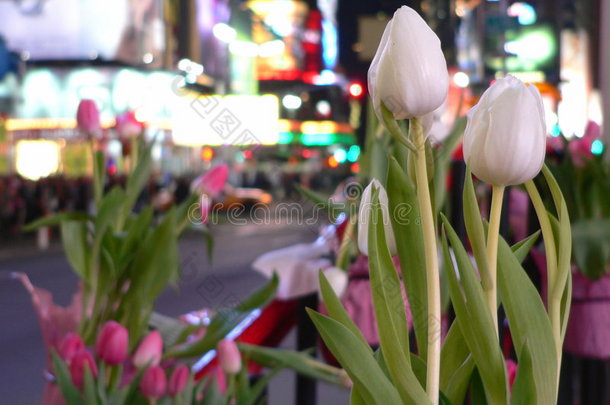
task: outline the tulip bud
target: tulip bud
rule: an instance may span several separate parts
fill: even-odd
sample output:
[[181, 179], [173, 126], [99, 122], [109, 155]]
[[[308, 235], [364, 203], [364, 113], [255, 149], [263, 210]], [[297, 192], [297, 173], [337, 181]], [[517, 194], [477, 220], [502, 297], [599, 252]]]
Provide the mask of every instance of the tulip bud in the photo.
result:
[[94, 360], [90, 353], [83, 351], [75, 355], [70, 363], [69, 368], [71, 377], [73, 382], [78, 388], [82, 388], [84, 382], [85, 374], [85, 368], [88, 368], [94, 378], [97, 377], [98, 370]]
[[544, 110], [540, 94], [534, 85], [527, 85], [511, 75], [494, 82], [492, 86], [485, 91], [480, 100], [468, 113], [468, 121], [464, 135], [464, 157], [476, 176], [488, 183], [499, 186], [520, 184], [530, 180], [538, 174], [544, 162], [546, 146], [546, 130]]
[[419, 117], [433, 111], [443, 103], [447, 95], [449, 80], [446, 62], [441, 47], [440, 40], [420, 16], [413, 9], [403, 6], [396, 11], [385, 28], [381, 41], [368, 72], [368, 86], [377, 115], [382, 121], [380, 106], [382, 101], [393, 114], [396, 119]]
[[108, 365], [116, 365], [124, 362], [127, 356], [128, 346], [128, 330], [115, 321], [109, 321], [104, 324], [101, 332], [98, 337], [95, 348], [97, 356]]
[[95, 136], [99, 135], [101, 131], [100, 116], [98, 108], [93, 100], [84, 99], [79, 102], [76, 116], [77, 124], [79, 129], [89, 136]]
[[223, 339], [218, 343], [217, 348], [217, 352], [220, 364], [224, 372], [228, 374], [236, 374], [240, 371], [241, 367], [241, 356], [237, 346], [234, 341], [227, 339]]
[[118, 134], [120, 138], [126, 139], [138, 137], [142, 132], [144, 128], [144, 124], [142, 122], [138, 121], [133, 111], [127, 111], [123, 113], [118, 115], [117, 115], [115, 119], [116, 123], [115, 125], [115, 129]]
[[185, 365], [180, 365], [175, 368], [170, 378], [168, 386], [168, 396], [172, 397], [176, 396], [184, 390], [188, 382], [189, 376], [189, 368]]
[[194, 180], [191, 185], [191, 189], [193, 192], [204, 193], [213, 198], [218, 196], [222, 191], [227, 181], [229, 170], [228, 166], [225, 163], [214, 167]]
[[[391, 255], [396, 255], [397, 251], [395, 239], [391, 224], [389, 210], [388, 199], [386, 191], [378, 180], [373, 179], [369, 185], [365, 188], [361, 198], [358, 216], [358, 246], [361, 253], [368, 256], [368, 236], [369, 226], [372, 208], [372, 198], [373, 186], [379, 189], [378, 199], [381, 207], [383, 226], [384, 224], [386, 242]], [[377, 218], [371, 218], [375, 221], [381, 220]]]
[[155, 330], [153, 330], [142, 340], [133, 356], [133, 363], [136, 367], [141, 368], [148, 366], [154, 366], [159, 365], [161, 359], [163, 346], [162, 338], [159, 332]]
[[167, 382], [166, 376], [164, 370], [159, 366], [152, 366], [144, 372], [140, 381], [139, 388], [144, 396], [149, 399], [158, 399], [164, 395], [166, 390]]
[[506, 359], [505, 362], [505, 366], [506, 364], [508, 378], [509, 386], [512, 389], [516, 375], [518, 370], [518, 366], [516, 362], [511, 359]]
[[70, 332], [63, 338], [59, 346], [58, 353], [61, 358], [69, 365], [74, 357], [78, 354], [85, 351], [85, 346], [83, 341], [81, 337], [74, 333]]

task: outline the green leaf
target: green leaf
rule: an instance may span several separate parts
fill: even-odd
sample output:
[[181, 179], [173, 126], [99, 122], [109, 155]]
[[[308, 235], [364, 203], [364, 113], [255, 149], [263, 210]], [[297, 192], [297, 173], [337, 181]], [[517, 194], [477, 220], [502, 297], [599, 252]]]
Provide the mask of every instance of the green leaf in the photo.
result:
[[361, 393], [362, 389], [358, 385], [354, 385], [351, 392], [350, 396], [350, 400], [349, 404], [352, 405], [368, 405], [364, 400]]
[[372, 353], [372, 349], [371, 349], [362, 333], [358, 327], [352, 320], [327, 280], [323, 272], [319, 270], [319, 285], [324, 304], [331, 318], [339, 322], [349, 329], [355, 336], [368, 346], [371, 353]]
[[[349, 375], [354, 384], [362, 388], [361, 395], [367, 405], [403, 404], [396, 389], [387, 378], [366, 346], [348, 329], [338, 322], [307, 308], [308, 313], [325, 343]], [[428, 401], [421, 404], [430, 403]]]
[[194, 208], [199, 209], [200, 206], [197, 203], [199, 198], [196, 194], [191, 194], [182, 202], [177, 206], [176, 211], [176, 219], [178, 222], [177, 231], [179, 236], [186, 228], [190, 221], [190, 216]]
[[490, 277], [486, 251], [486, 243], [485, 232], [474, 188], [470, 167], [468, 166], [466, 172], [463, 194], [463, 205], [465, 226], [471, 246], [481, 277], [481, 281], [484, 290], [489, 290], [492, 286], [492, 282]]
[[69, 370], [67, 366], [59, 356], [55, 350], [52, 350], [51, 355], [52, 355], [53, 367], [62, 396], [68, 405], [84, 405], [82, 401], [80, 392], [72, 382]]
[[104, 233], [110, 226], [116, 222], [118, 216], [125, 198], [125, 194], [119, 186], [115, 186], [110, 192], [103, 197], [98, 207], [98, 211], [95, 220], [95, 238], [101, 242]]
[[538, 405], [536, 385], [534, 380], [535, 376], [533, 370], [532, 358], [527, 341], [525, 341], [522, 347], [521, 352], [518, 357], [519, 361], [516, 377], [512, 389], [511, 405]]
[[224, 338], [233, 329], [249, 315], [253, 310], [267, 305], [274, 297], [279, 281], [278, 277], [275, 273], [272, 278], [268, 283], [245, 300], [238, 304], [235, 309], [229, 309], [221, 311], [214, 317], [209, 325], [203, 338], [184, 347], [171, 350], [165, 354], [165, 358], [178, 357], [189, 357], [202, 355], [215, 348], [218, 342]]
[[457, 322], [454, 322], [451, 326], [447, 335], [441, 351], [440, 386], [441, 391], [450, 399], [452, 403], [461, 404], [467, 391], [474, 366], [474, 362]]
[[404, 403], [421, 404], [428, 400], [425, 390], [420, 386], [416, 377], [411, 368], [409, 350], [408, 329], [400, 281], [387, 246], [381, 207], [378, 200], [379, 188], [373, 191], [371, 211], [368, 226], [369, 271], [374, 307], [382, 353], [396, 387]]
[[558, 216], [560, 228], [559, 233], [559, 242], [557, 245], [557, 259], [558, 274], [556, 280], [555, 285], [551, 286], [551, 296], [559, 300], [563, 296], [564, 288], [568, 279], [571, 274], [572, 235], [569, 215], [566, 202], [556, 180], [546, 165], [544, 165], [542, 171], [552, 194]]
[[427, 369], [426, 362], [419, 356], [413, 353], [410, 353], [411, 363], [412, 370], [416, 377], [422, 387], [426, 387], [427, 373]]
[[56, 226], [66, 221], [86, 221], [90, 219], [90, 217], [88, 214], [79, 212], [66, 212], [64, 213], [60, 213], [50, 216], [42, 217], [28, 224], [23, 227], [23, 231], [28, 232], [42, 227], [49, 226]]
[[523, 347], [526, 343], [537, 349], [531, 353], [533, 371], [535, 378], [538, 405], [556, 404], [557, 364], [554, 341], [550, 321], [538, 292], [506, 242], [500, 237], [498, 249], [498, 289], [511, 329], [511, 333], [517, 354], [523, 353]]
[[535, 233], [511, 246], [511, 249], [519, 261], [519, 262], [523, 262], [527, 255], [535, 244], [536, 243], [541, 232], [537, 230]]
[[446, 175], [450, 165], [452, 155], [465, 130], [466, 122], [466, 117], [461, 117], [455, 120], [454, 125], [449, 135], [434, 151], [434, 179], [435, 212], [439, 213], [444, 202], [447, 188], [446, 185]]
[[610, 219], [596, 219], [594, 220], [581, 220], [577, 221], [572, 224], [572, 230], [574, 257], [578, 270], [588, 277], [595, 280], [606, 274], [608, 266], [610, 262]]
[[332, 201], [329, 197], [314, 191], [307, 188], [296, 185], [296, 187], [300, 193], [312, 202], [316, 207], [320, 207], [328, 211], [330, 219], [334, 220], [340, 213], [345, 211], [347, 207], [345, 203], [336, 203]]
[[73, 221], [67, 220], [61, 223], [61, 230], [62, 242], [67, 259], [74, 270], [79, 277], [84, 278], [89, 274], [90, 258], [90, 249], [87, 241], [88, 235], [86, 222], [80, 221]]
[[425, 267], [424, 245], [419, 208], [415, 187], [395, 159], [390, 158], [387, 183], [387, 189], [390, 215], [397, 248], [402, 276], [410, 307], [413, 318], [413, 326], [417, 344], [418, 353], [422, 358], [426, 358], [427, 348], [427, 334], [428, 312], [426, 295], [427, 287], [427, 279]]
[[387, 108], [382, 101], [380, 107], [383, 124], [393, 139], [393, 140], [402, 144], [412, 151], [417, 153], [417, 150], [413, 144], [408, 138], [407, 134], [404, 133], [399, 126], [392, 112]]
[[152, 155], [151, 153], [153, 142], [143, 145], [144, 141], [137, 141], [141, 143], [140, 147], [138, 148], [140, 152], [137, 161], [138, 162], [134, 170], [129, 175], [125, 192], [125, 197], [122, 209], [121, 218], [124, 221], [133, 209], [138, 197], [149, 180], [152, 167]]
[[91, 370], [87, 367], [85, 367], [84, 386], [84, 397], [87, 405], [97, 405], [99, 404], [96, 387]]
[[121, 245], [119, 256], [120, 260], [117, 266], [120, 268], [126, 268], [131, 260], [133, 260], [138, 249], [138, 245], [144, 242], [148, 235], [148, 231], [151, 229], [153, 216], [153, 211], [152, 207], [147, 207], [129, 221], [127, 221], [125, 229], [126, 234]]
[[[472, 354], [474, 360], [480, 373], [488, 400], [494, 404], [506, 404], [508, 397], [504, 360], [499, 346], [491, 313], [487, 306], [482, 287], [476, 276], [475, 271], [464, 247], [446, 217], [441, 214], [445, 232], [443, 239], [443, 246], [444, 264], [449, 283], [451, 297], [456, 313], [456, 318], [462, 334]], [[459, 281], [454, 269], [447, 241], [448, 237], [454, 250], [459, 272]]]
[[273, 369], [279, 369], [288, 368], [300, 374], [319, 381], [323, 381], [340, 386], [345, 386], [346, 380], [343, 370], [318, 361], [310, 355], [305, 352], [298, 352], [291, 350], [287, 350], [271, 348], [243, 343], [238, 343], [239, 350], [251, 361], [265, 367]]
[[96, 205], [99, 209], [99, 204], [103, 196], [103, 193], [105, 181], [105, 159], [103, 151], [94, 151], [93, 156], [93, 182], [94, 200]]

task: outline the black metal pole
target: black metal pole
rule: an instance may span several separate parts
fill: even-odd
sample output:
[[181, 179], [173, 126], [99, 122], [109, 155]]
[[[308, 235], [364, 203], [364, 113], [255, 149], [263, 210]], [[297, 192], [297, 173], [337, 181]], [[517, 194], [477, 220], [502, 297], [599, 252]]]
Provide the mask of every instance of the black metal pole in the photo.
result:
[[[314, 293], [301, 298], [299, 308], [297, 330], [297, 350], [301, 351], [309, 349], [313, 349], [313, 353], [315, 356], [317, 344], [317, 333], [315, 327], [304, 309], [308, 307], [316, 310], [318, 306], [318, 294]], [[316, 388], [316, 380], [297, 374], [296, 379], [296, 399], [295, 403], [298, 405], [315, 405], [317, 401]]]

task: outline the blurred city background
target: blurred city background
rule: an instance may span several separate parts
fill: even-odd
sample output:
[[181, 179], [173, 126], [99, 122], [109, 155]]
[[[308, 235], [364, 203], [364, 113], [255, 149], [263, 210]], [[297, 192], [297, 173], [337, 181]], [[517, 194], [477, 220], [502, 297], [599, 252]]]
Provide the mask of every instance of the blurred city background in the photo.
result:
[[[230, 294], [242, 298], [266, 280], [251, 270], [251, 262], [266, 251], [315, 239], [326, 219], [305, 224], [271, 210], [270, 220], [254, 224], [247, 210], [259, 206], [274, 207], [285, 202], [304, 203], [299, 186], [330, 194], [342, 182], [359, 172], [367, 124], [367, 71], [387, 22], [398, 7], [406, 4], [419, 12], [441, 39], [451, 78], [448, 101], [437, 110], [431, 137], [440, 140], [447, 136], [457, 116], [464, 115], [493, 80], [509, 73], [536, 85], [543, 96], [549, 137], [582, 137], [590, 124], [601, 126], [603, 136], [591, 144], [591, 153], [602, 154], [605, 140], [610, 140], [610, 125], [603, 126], [602, 117], [610, 117], [610, 0], [414, 0], [0, 0], [0, 277], [0, 404], [37, 404], [42, 390], [43, 348], [27, 292], [9, 279], [9, 271], [25, 271], [36, 284], [60, 296], [74, 288], [75, 277], [64, 259], [57, 229], [23, 232], [24, 224], [58, 212], [87, 211], [91, 203], [93, 165], [86, 136], [76, 127], [76, 111], [81, 99], [93, 99], [100, 111], [103, 129], [97, 146], [104, 152], [108, 184], [122, 184], [133, 165], [130, 137], [141, 132], [153, 146], [154, 175], [140, 197], [141, 204], [151, 203], [159, 214], [186, 198], [193, 179], [220, 161], [229, 165], [229, 179], [210, 227], [216, 238], [214, 261], [207, 261], [204, 243], [191, 234], [182, 242], [182, 263], [192, 257], [197, 263], [197, 275], [181, 280], [181, 294], [169, 290], [158, 303], [161, 312], [174, 316], [223, 301], [204, 301], [196, 289], [207, 274], [217, 274]], [[292, 376], [288, 373], [270, 387], [272, 405], [293, 404]], [[320, 404], [347, 403], [347, 391], [321, 386]], [[246, 210], [235, 214], [245, 222], [240, 227], [226, 211], [235, 204]], [[294, 332], [283, 344], [295, 348]]]

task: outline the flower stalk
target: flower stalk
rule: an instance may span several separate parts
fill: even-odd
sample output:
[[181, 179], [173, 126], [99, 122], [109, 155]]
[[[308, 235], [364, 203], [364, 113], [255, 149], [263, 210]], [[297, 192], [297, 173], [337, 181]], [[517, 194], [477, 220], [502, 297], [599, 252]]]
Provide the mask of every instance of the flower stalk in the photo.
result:
[[427, 282], [428, 322], [427, 378], [426, 383], [426, 393], [433, 404], [438, 404], [439, 398], [441, 335], [440, 321], [441, 317], [440, 283], [435, 223], [433, 213], [428, 181], [425, 147], [425, 140], [421, 122], [419, 118], [412, 118], [410, 122], [410, 138], [418, 151], [414, 156], [416, 160], [415, 168], [417, 195], [420, 210], [424, 241]]
[[485, 291], [488, 306], [491, 313], [496, 336], [498, 336], [497, 292], [497, 258], [499, 234], [500, 222], [502, 210], [502, 205], [505, 187], [494, 185], [492, 191], [492, 199], [489, 218], [489, 224], [486, 253], [488, 263], [489, 279], [490, 282], [488, 287]]

